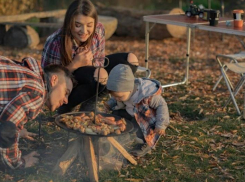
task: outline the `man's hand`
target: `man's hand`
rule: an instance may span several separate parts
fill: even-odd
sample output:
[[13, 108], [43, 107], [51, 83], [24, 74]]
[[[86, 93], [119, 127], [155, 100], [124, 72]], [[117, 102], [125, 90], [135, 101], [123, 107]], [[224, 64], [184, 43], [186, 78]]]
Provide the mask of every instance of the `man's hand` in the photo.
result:
[[166, 136], [165, 135], [165, 129], [163, 129], [155, 128], [154, 132], [160, 135]]
[[25, 138], [30, 140], [32, 141], [36, 140], [32, 137], [34, 136], [37, 136], [37, 134], [30, 132], [29, 132], [24, 128], [19, 132], [20, 138]]
[[25, 168], [31, 167], [38, 163], [39, 161], [40, 160], [36, 157], [34, 156], [40, 156], [37, 151], [34, 151], [30, 153], [24, 156], [23, 157], [24, 161], [25, 159]]

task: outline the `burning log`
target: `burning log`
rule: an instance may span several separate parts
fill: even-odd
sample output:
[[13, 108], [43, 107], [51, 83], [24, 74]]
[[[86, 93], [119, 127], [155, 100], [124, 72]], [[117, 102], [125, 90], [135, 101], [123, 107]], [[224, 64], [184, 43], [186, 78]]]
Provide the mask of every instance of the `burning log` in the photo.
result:
[[81, 141], [79, 140], [75, 140], [71, 142], [67, 150], [66, 151], [58, 161], [53, 170], [53, 172], [59, 174], [59, 175], [63, 175], [65, 174], [67, 170], [71, 165], [74, 161], [79, 154], [80, 156]]
[[87, 151], [87, 147], [83, 149], [85, 150], [84, 151], [85, 159], [89, 169], [89, 177], [91, 182], [97, 181], [96, 182], [100, 181], [98, 179], [98, 170], [99, 170], [97, 166], [98, 166], [97, 163], [96, 159], [93, 145], [91, 139], [91, 137], [84, 137], [84, 146], [88, 146], [89, 151], [88, 149]]
[[107, 138], [110, 143], [121, 152], [122, 155], [133, 164], [136, 165], [137, 165], [137, 161], [122, 147], [114, 138], [110, 137]]
[[[99, 178], [98, 173], [100, 167], [104, 169], [109, 168], [119, 169], [122, 164], [122, 158], [124, 157], [129, 160], [132, 164], [136, 165], [137, 163], [134, 159], [123, 147], [119, 142], [115, 140], [112, 136], [115, 136], [115, 130], [119, 130], [121, 132], [125, 132], [119, 134], [125, 134], [130, 131], [133, 126], [132, 124], [121, 118], [116, 116], [105, 114], [100, 114], [96, 115], [96, 122], [94, 122], [94, 112], [88, 112], [82, 113], [78, 112], [76, 113], [64, 114], [59, 116], [55, 120], [56, 124], [67, 130], [71, 131], [78, 134], [79, 138], [74, 141], [72, 141], [68, 148], [61, 158], [58, 161], [53, 171], [60, 175], [64, 175], [69, 167], [70, 167], [77, 157], [79, 157], [81, 162], [86, 162], [88, 168], [89, 176], [90, 181], [95, 181], [97, 182]], [[111, 133], [105, 133], [101, 132], [104, 126], [106, 126], [108, 130], [115, 126], [115, 129], [107, 131]], [[92, 130], [88, 132], [93, 132], [93, 134], [88, 134], [85, 130]], [[84, 127], [85, 131], [80, 130], [82, 125]], [[100, 131], [97, 127], [102, 127]], [[102, 161], [102, 167], [99, 161]], [[102, 154], [102, 158], [100, 157], [100, 153]], [[102, 135], [109, 135], [106, 137]], [[100, 150], [100, 143], [102, 147]], [[113, 149], [116, 148], [117, 150]]]

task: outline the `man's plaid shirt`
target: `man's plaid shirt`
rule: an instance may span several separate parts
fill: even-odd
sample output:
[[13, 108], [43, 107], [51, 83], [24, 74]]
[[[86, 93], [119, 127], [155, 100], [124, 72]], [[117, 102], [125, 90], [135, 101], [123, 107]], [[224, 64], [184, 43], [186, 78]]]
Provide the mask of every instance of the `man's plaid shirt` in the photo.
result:
[[[47, 38], [46, 42], [43, 49], [43, 50], [41, 63], [43, 68], [44, 67], [51, 64], [56, 64], [61, 65], [61, 52], [60, 54], [61, 48], [61, 37], [62, 39], [61, 33], [61, 29], [59, 29]], [[94, 37], [93, 36], [92, 43], [90, 48], [91, 52], [92, 50], [93, 58], [101, 58], [105, 57], [105, 31], [103, 26], [101, 23], [97, 23], [97, 24]], [[76, 49], [77, 51], [78, 47], [73, 41], [72, 53], [71, 51], [72, 57], [73, 58], [74, 58], [76, 54]], [[95, 59], [96, 63], [96, 65], [102, 66], [104, 63], [104, 59]]]
[[24, 162], [21, 156], [21, 152], [18, 147], [19, 135], [19, 131], [23, 129], [23, 125], [29, 120], [34, 119], [38, 114], [42, 107], [44, 103], [46, 92], [45, 85], [43, 79], [43, 72], [40, 64], [34, 59], [30, 57], [24, 58], [20, 64], [5, 57], [0, 56], [0, 122], [10, 121], [14, 123], [18, 131], [16, 137], [15, 143], [9, 148], [0, 148], [0, 164], [3, 166], [7, 166], [13, 169], [24, 166]]

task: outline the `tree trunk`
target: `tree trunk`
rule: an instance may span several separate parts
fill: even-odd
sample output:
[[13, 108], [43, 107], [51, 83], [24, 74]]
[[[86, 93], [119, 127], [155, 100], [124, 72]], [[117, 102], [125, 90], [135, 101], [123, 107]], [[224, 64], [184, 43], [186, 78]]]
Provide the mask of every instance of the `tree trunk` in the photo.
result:
[[[118, 21], [116, 18], [108, 16], [100, 16], [99, 14], [98, 19], [98, 21], [102, 23], [105, 29], [105, 39], [108, 40], [114, 33], [117, 27]], [[64, 16], [60, 17], [54, 17], [42, 18], [41, 17], [40, 22], [44, 22], [55, 23], [60, 24], [60, 28], [62, 27], [64, 19]], [[50, 35], [58, 29], [56, 28], [41, 28], [39, 32], [40, 37], [45, 37]]]
[[39, 37], [37, 33], [34, 29], [29, 26], [12, 26], [6, 33], [4, 37], [4, 45], [6, 46], [18, 48], [34, 47], [38, 45], [39, 41]]
[[106, 40], [110, 38], [115, 32], [117, 28], [118, 22], [118, 20], [116, 18], [108, 16], [98, 16], [98, 21], [102, 23], [105, 29], [105, 38]]
[[[106, 7], [103, 5], [97, 2], [96, 7], [99, 15], [111, 16], [117, 18], [118, 22], [118, 25], [116, 30], [115, 35], [122, 36], [127, 36], [144, 38], [145, 36], [145, 24], [143, 20], [143, 16], [147, 15], [162, 14], [167, 14], [184, 13], [182, 9], [179, 8], [175, 8], [170, 11], [151, 11], [143, 10], [139, 11], [137, 10], [119, 7]], [[161, 39], [171, 37], [181, 37], [186, 34], [186, 27], [183, 27], [171, 25], [163, 25], [156, 24], [154, 28], [151, 30], [150, 37], [152, 39]]]

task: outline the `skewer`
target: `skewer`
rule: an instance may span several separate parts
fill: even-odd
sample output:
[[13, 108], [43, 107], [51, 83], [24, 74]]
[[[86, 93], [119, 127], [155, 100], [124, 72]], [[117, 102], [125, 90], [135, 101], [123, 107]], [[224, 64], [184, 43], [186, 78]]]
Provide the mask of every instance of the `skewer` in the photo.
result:
[[97, 105], [98, 99], [99, 85], [100, 73], [100, 69], [103, 68], [107, 67], [109, 64], [109, 60], [106, 56], [105, 58], [104, 56], [105, 60], [107, 60], [107, 64], [103, 66], [99, 66], [101, 65], [97, 66], [95, 63], [95, 60], [98, 59], [103, 59], [101, 58], [93, 58], [92, 62], [94, 67], [97, 68], [99, 68], [97, 77], [97, 81], [96, 96], [95, 106], [94, 117], [94, 122], [95, 124], [95, 120], [97, 113]]

